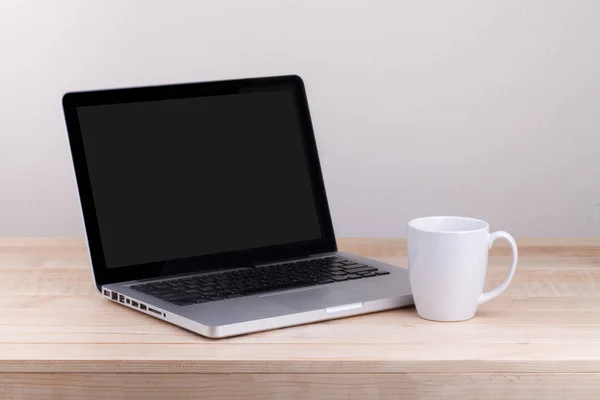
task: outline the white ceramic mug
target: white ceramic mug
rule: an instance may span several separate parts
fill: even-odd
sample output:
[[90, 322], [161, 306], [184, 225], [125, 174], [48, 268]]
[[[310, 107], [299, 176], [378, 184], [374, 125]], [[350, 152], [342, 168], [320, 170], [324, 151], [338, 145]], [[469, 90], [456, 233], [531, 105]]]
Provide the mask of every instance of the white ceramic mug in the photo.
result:
[[[412, 220], [408, 225], [408, 250], [410, 283], [417, 312], [424, 319], [439, 321], [461, 321], [473, 318], [479, 305], [499, 295], [508, 287], [516, 271], [518, 252], [514, 239], [508, 232], [498, 231], [490, 234], [488, 222], [476, 219], [463, 217], [425, 217]], [[495, 240], [500, 238], [506, 239], [511, 246], [513, 255], [511, 268], [508, 276], [501, 285], [490, 291], [483, 293], [488, 260], [488, 252]]]

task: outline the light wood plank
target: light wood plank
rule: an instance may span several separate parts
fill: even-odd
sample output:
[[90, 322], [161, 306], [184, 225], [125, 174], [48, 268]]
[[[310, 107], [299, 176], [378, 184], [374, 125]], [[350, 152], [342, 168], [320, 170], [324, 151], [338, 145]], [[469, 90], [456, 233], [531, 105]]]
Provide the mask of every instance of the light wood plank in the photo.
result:
[[[461, 323], [443, 324], [444, 336], [440, 336], [440, 324], [420, 319], [414, 309], [398, 310], [300, 326], [293, 329], [283, 329], [221, 340], [221, 344], [243, 343], [292, 344], [333, 344], [337, 343], [388, 344], [403, 345], [425, 343], [467, 344], [522, 343], [555, 343], [558, 337], [562, 343], [600, 343], [600, 310], [581, 310], [564, 315], [564, 310], [536, 310], [536, 319], [531, 318], [532, 310], [508, 310], [483, 308], [474, 319]], [[148, 316], [115, 306], [119, 312], [90, 313], [84, 309], [70, 312], [71, 321], [58, 321], [50, 312], [33, 309], [4, 312], [5, 321], [20, 320], [18, 325], [7, 323], [0, 324], [0, 343], [157, 343], [211, 343], [215, 342], [172, 325], [157, 322]], [[556, 326], [557, 319], [561, 319], [561, 326]]]
[[139, 343], [85, 343], [81, 344], [9, 343], [0, 344], [0, 372], [47, 372], [48, 367], [57, 372], [142, 372], [171, 373], [184, 371], [198, 373], [277, 373], [284, 372], [307, 373], [354, 373], [377, 372], [412, 373], [451, 373], [476, 371], [481, 373], [540, 372], [599, 372], [600, 345], [587, 343], [534, 343], [454, 344], [426, 343], [404, 345], [372, 344], [273, 344], [218, 343], [143, 344]]
[[366, 400], [418, 399], [423, 400], [446, 399], [485, 399], [489, 400], [522, 399], [534, 400], [597, 399], [600, 382], [600, 374], [536, 374], [517, 373], [488, 375], [478, 374], [344, 374], [328, 375], [306, 374], [301, 375], [281, 374], [240, 374], [236, 375], [216, 374], [197, 375], [186, 374], [0, 374], [0, 397], [13, 400], [22, 400], [34, 398], [39, 400], [144, 399], [186, 399], [190, 398], [224, 400], [254, 399], [273, 400], [281, 399], [296, 400], [306, 399], [335, 400], [357, 399]]

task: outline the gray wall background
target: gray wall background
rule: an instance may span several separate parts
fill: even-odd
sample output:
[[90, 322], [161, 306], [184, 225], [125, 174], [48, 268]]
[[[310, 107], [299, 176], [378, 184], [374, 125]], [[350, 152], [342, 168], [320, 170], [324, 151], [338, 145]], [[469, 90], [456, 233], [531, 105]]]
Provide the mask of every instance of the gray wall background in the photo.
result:
[[81, 218], [60, 103], [65, 91], [290, 73], [302, 74], [306, 82], [336, 231], [339, 236], [404, 236], [406, 220], [421, 215], [454, 214], [484, 217], [496, 229], [504, 229], [521, 236], [600, 236], [600, 2], [592, 0], [455, 1], [122, 1], [43, 1], [1, 0], [0, 5], [0, 236], [82, 235]]

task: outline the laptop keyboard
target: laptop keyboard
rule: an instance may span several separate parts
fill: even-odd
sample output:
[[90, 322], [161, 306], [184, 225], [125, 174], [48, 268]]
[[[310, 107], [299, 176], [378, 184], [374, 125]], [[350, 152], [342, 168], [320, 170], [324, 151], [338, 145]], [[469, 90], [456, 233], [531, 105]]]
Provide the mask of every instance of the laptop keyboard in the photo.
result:
[[158, 298], [176, 305], [183, 306], [246, 296], [258, 293], [285, 289], [362, 279], [390, 274], [386, 271], [381, 271], [376, 268], [339, 257], [325, 258], [273, 265], [263, 267], [199, 276], [181, 278], [158, 282], [134, 285], [132, 289]]

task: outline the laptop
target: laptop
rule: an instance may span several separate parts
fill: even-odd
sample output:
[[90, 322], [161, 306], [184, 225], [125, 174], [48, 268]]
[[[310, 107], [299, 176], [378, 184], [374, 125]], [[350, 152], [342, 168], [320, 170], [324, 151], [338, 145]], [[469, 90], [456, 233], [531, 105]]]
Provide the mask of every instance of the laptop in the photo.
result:
[[297, 75], [67, 93], [62, 101], [95, 283], [101, 295], [108, 300], [207, 337], [220, 338], [396, 308], [412, 304], [407, 270], [351, 254], [338, 252], [303, 81]]

